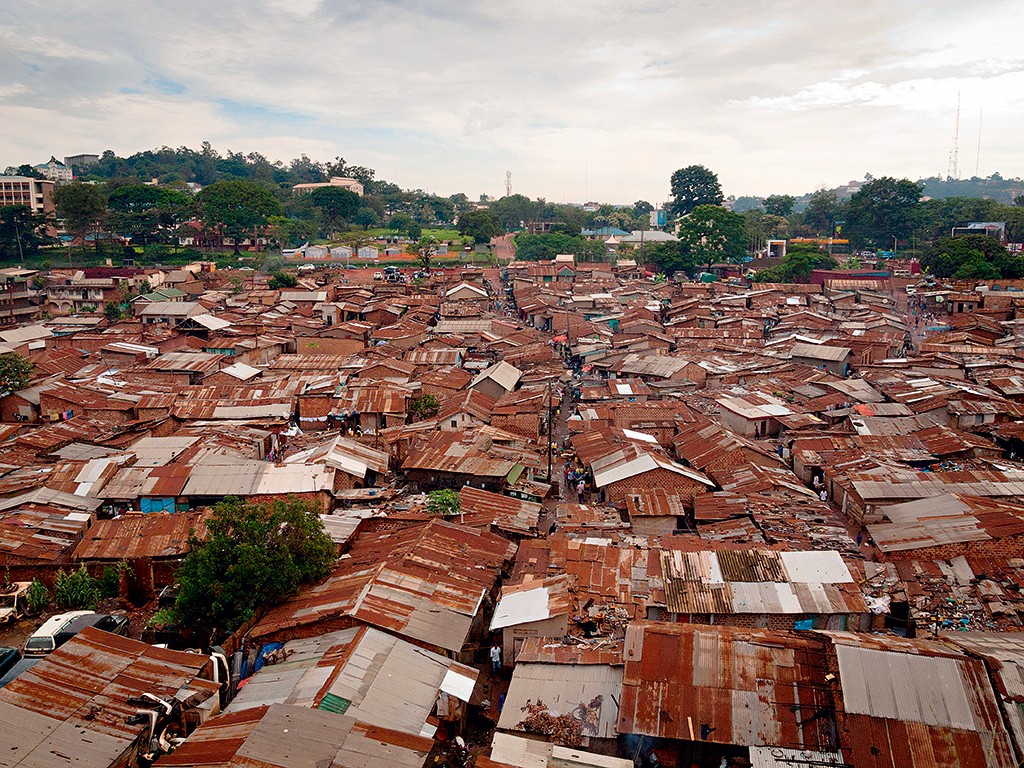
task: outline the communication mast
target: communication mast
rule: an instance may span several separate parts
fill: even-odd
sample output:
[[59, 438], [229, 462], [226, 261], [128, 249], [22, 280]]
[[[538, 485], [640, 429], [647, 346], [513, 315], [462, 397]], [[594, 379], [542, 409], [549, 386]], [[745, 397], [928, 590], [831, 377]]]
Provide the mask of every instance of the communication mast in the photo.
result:
[[960, 113], [960, 92], [958, 91], [956, 115], [952, 145], [949, 158], [949, 165], [947, 171], [947, 180], [958, 178], [958, 146]]
[[505, 188], [506, 196], [512, 196], [512, 174], [510, 170], [507, 170], [505, 176]]

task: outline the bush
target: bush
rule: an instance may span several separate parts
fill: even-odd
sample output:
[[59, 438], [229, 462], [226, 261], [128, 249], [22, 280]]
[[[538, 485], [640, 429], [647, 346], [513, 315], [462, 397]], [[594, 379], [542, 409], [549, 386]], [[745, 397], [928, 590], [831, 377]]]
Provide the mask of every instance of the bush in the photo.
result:
[[267, 606], [297, 592], [301, 585], [318, 580], [328, 574], [336, 556], [335, 544], [325, 532], [315, 504], [293, 497], [263, 502], [247, 502], [231, 497], [214, 506], [208, 526], [209, 538], [205, 541], [190, 537], [190, 550], [176, 574], [179, 589], [173, 610], [175, 622], [209, 635], [232, 631]]
[[450, 517], [459, 514], [461, 510], [461, 500], [457, 491], [453, 489], [440, 489], [428, 493], [427, 511], [431, 514], [446, 517]]
[[72, 610], [95, 610], [100, 596], [100, 590], [98, 584], [89, 574], [83, 564], [77, 571], [66, 572], [62, 569], [58, 571], [54, 585], [54, 594], [56, 605], [61, 608]]
[[49, 603], [50, 595], [49, 590], [38, 579], [34, 579], [25, 594], [26, 604], [30, 613], [36, 615], [44, 611]]

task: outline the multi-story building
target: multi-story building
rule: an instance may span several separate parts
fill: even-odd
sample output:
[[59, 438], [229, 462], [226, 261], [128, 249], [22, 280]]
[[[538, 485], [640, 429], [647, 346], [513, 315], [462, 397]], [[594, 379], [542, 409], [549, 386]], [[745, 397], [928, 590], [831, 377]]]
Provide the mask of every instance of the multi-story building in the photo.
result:
[[37, 320], [41, 318], [41, 308], [33, 301], [38, 294], [33, 288], [31, 281], [38, 271], [13, 267], [0, 270], [0, 327], [7, 327]]
[[40, 173], [47, 179], [57, 182], [69, 182], [73, 180], [73, 170], [69, 167], [52, 157], [48, 162], [40, 164], [34, 166], [34, 169]]
[[0, 176], [0, 207], [19, 206], [27, 206], [36, 214], [52, 215], [54, 211], [53, 194], [55, 182], [47, 179], [40, 179], [18, 176]]
[[119, 303], [122, 297], [119, 281], [111, 277], [102, 278], [68, 277], [61, 275], [51, 275], [46, 279], [47, 305], [54, 314], [61, 315], [85, 312], [102, 311], [107, 302]]
[[98, 154], [79, 154], [64, 157], [64, 165], [71, 170], [75, 166], [84, 167], [94, 165], [98, 163], [100, 158]]
[[294, 194], [310, 194], [317, 189], [328, 187], [338, 187], [349, 190], [360, 196], [364, 195], [364, 188], [363, 184], [354, 178], [342, 177], [331, 177], [329, 182], [313, 183], [305, 183], [294, 185], [292, 188]]

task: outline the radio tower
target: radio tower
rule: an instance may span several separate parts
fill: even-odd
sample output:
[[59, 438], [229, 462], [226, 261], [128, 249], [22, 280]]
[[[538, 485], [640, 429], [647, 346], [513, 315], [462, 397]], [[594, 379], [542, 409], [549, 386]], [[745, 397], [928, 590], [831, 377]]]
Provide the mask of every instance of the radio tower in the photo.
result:
[[505, 188], [506, 196], [512, 196], [512, 175], [510, 170], [507, 170], [505, 176]]
[[960, 92], [958, 91], [957, 105], [954, 131], [947, 172], [947, 180], [958, 178], [958, 144], [960, 113]]

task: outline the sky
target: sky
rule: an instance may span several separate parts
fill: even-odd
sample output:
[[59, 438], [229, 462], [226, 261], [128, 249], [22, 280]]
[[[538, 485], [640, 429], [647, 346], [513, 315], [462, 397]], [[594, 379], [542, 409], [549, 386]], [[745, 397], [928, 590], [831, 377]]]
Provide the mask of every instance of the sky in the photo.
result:
[[166, 145], [258, 152], [273, 160], [342, 158], [376, 169], [378, 178], [440, 194], [503, 195], [507, 170], [515, 192], [556, 202], [665, 200], [672, 171], [700, 163], [717, 172], [726, 195], [800, 194], [872, 175], [916, 178], [947, 174], [960, 95], [958, 176], [1024, 176], [1024, 3], [1019, 0], [735, 0], [729, 4], [707, 0], [478, 0], [472, 3], [437, 0], [163, 0], [22, 0], [0, 13], [0, 167], [110, 149], [121, 156]]

